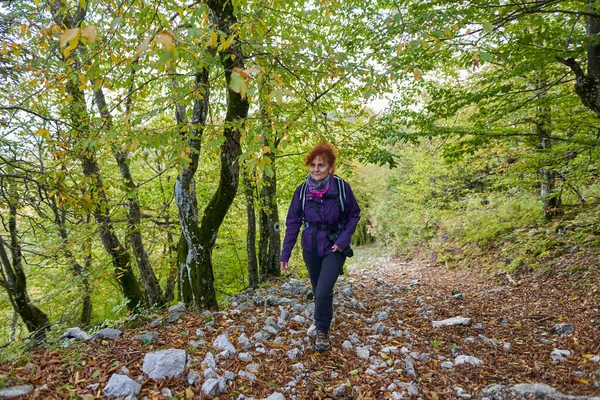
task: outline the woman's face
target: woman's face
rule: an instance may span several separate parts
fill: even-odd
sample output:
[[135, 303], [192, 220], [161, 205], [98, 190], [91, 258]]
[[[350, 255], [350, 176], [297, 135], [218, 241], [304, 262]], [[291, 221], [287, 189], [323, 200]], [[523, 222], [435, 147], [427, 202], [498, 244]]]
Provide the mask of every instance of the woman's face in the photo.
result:
[[331, 167], [324, 158], [320, 156], [316, 156], [311, 162], [309, 166], [310, 170], [310, 175], [315, 181], [320, 183], [322, 181], [327, 177], [330, 172]]

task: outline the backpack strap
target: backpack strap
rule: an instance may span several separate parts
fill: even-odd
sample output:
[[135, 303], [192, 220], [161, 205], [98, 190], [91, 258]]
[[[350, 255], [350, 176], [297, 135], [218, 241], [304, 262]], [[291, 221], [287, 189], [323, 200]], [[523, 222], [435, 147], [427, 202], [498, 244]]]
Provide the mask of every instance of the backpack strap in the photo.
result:
[[300, 207], [300, 211], [302, 215], [303, 216], [305, 208], [306, 196], [307, 186], [306, 182], [303, 182], [301, 185], [299, 194], [299, 198], [301, 206]]
[[334, 176], [335, 179], [337, 184], [338, 194], [338, 202], [341, 209], [343, 215], [345, 212], [346, 200], [347, 198], [343, 179], [337, 176]]
[[[346, 224], [345, 223], [345, 213], [346, 203], [347, 197], [345, 189], [344, 180], [336, 175], [334, 177], [337, 187], [338, 195], [336, 196], [336, 200], [341, 210], [342, 216], [342, 225]], [[300, 211], [303, 216], [304, 213], [306, 200], [307, 186], [306, 182], [303, 182], [300, 187], [299, 197], [300, 203]]]

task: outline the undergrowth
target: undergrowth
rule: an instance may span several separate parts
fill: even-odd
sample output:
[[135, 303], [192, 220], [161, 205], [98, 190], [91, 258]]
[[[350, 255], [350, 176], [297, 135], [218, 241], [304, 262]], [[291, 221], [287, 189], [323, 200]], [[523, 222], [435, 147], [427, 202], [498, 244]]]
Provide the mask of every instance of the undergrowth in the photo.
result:
[[[474, 212], [466, 213], [458, 218], [441, 223], [436, 237], [428, 242], [428, 250], [435, 255], [436, 261], [450, 268], [469, 268], [474, 265], [481, 265], [488, 273], [516, 273], [530, 271], [542, 272], [549, 267], [550, 261], [567, 254], [575, 254], [587, 252], [597, 253], [600, 240], [600, 205], [596, 204], [565, 207], [565, 213], [549, 221], [544, 220], [540, 209], [535, 206], [527, 206], [527, 202], [517, 201]], [[583, 267], [573, 272], [590, 273]]]

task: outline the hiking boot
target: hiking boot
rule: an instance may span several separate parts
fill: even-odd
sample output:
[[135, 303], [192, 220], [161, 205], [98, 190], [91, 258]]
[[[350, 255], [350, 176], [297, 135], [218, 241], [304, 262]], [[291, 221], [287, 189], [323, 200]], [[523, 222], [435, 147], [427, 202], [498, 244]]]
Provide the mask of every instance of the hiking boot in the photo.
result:
[[318, 351], [325, 351], [329, 350], [330, 347], [329, 340], [327, 332], [322, 331], [317, 329], [317, 333], [315, 343], [315, 349]]

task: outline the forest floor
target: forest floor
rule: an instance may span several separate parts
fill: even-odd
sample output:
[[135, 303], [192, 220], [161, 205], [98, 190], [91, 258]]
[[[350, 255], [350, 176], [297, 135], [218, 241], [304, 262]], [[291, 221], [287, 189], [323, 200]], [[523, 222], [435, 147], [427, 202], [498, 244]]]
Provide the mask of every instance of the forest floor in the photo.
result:
[[[314, 352], [308, 334], [310, 301], [301, 295], [287, 303], [271, 304], [282, 297], [282, 287], [287, 280], [274, 280], [263, 288], [236, 299], [218, 314], [185, 313], [176, 321], [153, 328], [124, 329], [124, 335], [118, 339], [74, 342], [64, 349], [58, 345], [34, 352], [28, 359], [0, 365], [0, 386], [33, 385], [33, 390], [25, 398], [99, 398], [113, 373], [125, 374], [141, 383], [140, 398], [212, 398], [201, 391], [207, 375], [207, 352], [217, 354], [213, 340], [226, 332], [238, 354], [230, 357], [218, 357], [213, 369], [219, 377], [229, 371], [229, 380], [217, 398], [294, 399], [393, 399], [397, 398], [450, 399], [468, 398], [483, 399], [536, 398], [589, 398], [600, 395], [600, 260], [587, 254], [570, 254], [552, 261], [544, 273], [486, 276], [480, 267], [468, 271], [448, 269], [426, 259], [401, 260], [379, 255], [377, 249], [367, 249], [350, 263], [349, 273], [336, 284], [336, 316], [330, 334], [333, 349], [325, 353]], [[141, 371], [145, 354], [164, 349], [185, 349], [188, 355], [188, 363], [182, 377], [151, 380]], [[254, 339], [269, 323], [268, 318], [284, 321], [275, 335], [263, 340]], [[433, 322], [459, 316], [472, 319], [471, 325], [434, 327]], [[158, 332], [158, 339], [150, 344], [134, 336], [152, 330]], [[571, 324], [575, 332], [563, 335], [552, 332], [556, 324]], [[192, 369], [206, 376], [194, 385], [188, 384], [187, 373]], [[251, 340], [247, 350], [242, 349], [242, 332]], [[240, 361], [242, 352], [249, 353], [253, 360]], [[517, 384], [544, 384], [531, 387]], [[471, 364], [476, 358], [482, 364]]]

